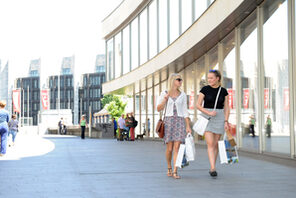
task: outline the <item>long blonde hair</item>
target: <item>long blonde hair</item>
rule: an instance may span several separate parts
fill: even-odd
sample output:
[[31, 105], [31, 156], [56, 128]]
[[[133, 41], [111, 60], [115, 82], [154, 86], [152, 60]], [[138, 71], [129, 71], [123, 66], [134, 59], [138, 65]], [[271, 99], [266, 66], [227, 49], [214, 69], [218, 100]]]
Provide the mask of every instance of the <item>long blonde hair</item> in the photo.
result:
[[[168, 92], [170, 93], [172, 90], [174, 82], [178, 77], [182, 79], [182, 76], [181, 75], [176, 73], [172, 73], [171, 75], [170, 73], [170, 76], [168, 80]], [[181, 91], [181, 89], [179, 88], [177, 88], [180, 93]]]

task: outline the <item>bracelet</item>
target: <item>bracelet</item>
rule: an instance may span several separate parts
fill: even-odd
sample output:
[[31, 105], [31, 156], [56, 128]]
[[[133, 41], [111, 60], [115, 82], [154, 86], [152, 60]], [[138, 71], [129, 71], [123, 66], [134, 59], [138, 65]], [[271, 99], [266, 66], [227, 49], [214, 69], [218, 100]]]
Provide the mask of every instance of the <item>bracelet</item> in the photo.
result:
[[228, 120], [223, 121], [226, 122], [228, 123]]

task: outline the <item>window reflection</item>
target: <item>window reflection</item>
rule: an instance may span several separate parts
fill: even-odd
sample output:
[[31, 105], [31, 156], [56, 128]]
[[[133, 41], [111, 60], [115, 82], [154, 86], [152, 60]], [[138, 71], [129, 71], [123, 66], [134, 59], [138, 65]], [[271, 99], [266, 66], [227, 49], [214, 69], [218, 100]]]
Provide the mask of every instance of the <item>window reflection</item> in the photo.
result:
[[149, 6], [149, 57], [150, 59], [156, 55], [157, 53], [157, 7], [156, 0], [154, 0]]
[[130, 35], [130, 29], [129, 31], [130, 26], [127, 26], [123, 31], [123, 39], [122, 43], [123, 47], [123, 74], [125, 74], [129, 72], [130, 70], [130, 37], [129, 33]]
[[131, 56], [131, 68], [132, 70], [138, 67], [139, 61], [139, 52], [138, 43], [139, 39], [138, 32], [138, 18], [135, 18], [131, 24]]
[[147, 9], [145, 9], [140, 15], [140, 47], [140, 65], [146, 62], [148, 57], [147, 50], [147, 18]]
[[157, 1], [159, 2], [159, 51], [161, 51], [165, 48], [167, 47], [168, 41], [167, 18], [168, 20], [167, 11], [167, 2], [166, 0]]
[[115, 78], [119, 77], [121, 74], [121, 64], [122, 66], [121, 61], [122, 52], [121, 41], [121, 32], [115, 36]]
[[[264, 5], [263, 7], [264, 17], [263, 34], [264, 40], [264, 69], [265, 73], [264, 78], [264, 89], [262, 93], [264, 96], [264, 114], [265, 128], [264, 130], [266, 138], [266, 143], [265, 147], [267, 151], [285, 153], [290, 153], [290, 141], [289, 118], [289, 80], [288, 57], [288, 26], [287, 1], [281, 1], [274, 1]], [[279, 38], [281, 39], [274, 39]]]
[[173, 42], [178, 38], [179, 34], [179, 0], [170, 0], [170, 40], [169, 38], [171, 44]]
[[[241, 39], [240, 50], [240, 71], [241, 79], [240, 77], [241, 85], [241, 133], [243, 137], [242, 147], [244, 147], [250, 150], [259, 150], [258, 127], [258, 91], [257, 54], [257, 37], [256, 12], [255, 12], [247, 18], [241, 25], [240, 30], [241, 34], [240, 35]], [[252, 137], [254, 133], [254, 138]]]

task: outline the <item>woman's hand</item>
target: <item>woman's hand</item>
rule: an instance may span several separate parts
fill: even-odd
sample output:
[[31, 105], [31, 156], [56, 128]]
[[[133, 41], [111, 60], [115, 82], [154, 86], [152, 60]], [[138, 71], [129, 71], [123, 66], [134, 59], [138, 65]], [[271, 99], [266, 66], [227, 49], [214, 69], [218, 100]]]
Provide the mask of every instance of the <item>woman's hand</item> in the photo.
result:
[[188, 133], [192, 133], [191, 127], [186, 127], [186, 132]]
[[169, 96], [168, 92], [164, 97], [165, 101], [167, 101], [169, 97]]
[[224, 127], [225, 131], [228, 131], [229, 129], [229, 123], [227, 122], [225, 122]]
[[217, 113], [216, 111], [212, 111], [207, 114], [210, 116], [214, 117], [218, 114]]

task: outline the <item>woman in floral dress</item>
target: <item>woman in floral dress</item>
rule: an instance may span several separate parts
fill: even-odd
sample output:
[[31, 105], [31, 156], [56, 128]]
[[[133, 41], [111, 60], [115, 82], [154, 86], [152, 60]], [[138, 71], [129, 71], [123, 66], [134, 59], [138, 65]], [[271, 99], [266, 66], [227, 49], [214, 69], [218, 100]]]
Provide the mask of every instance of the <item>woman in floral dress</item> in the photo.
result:
[[[182, 79], [181, 75], [177, 74], [171, 74], [170, 79], [169, 77], [168, 91], [163, 91], [159, 98], [157, 107], [157, 111], [161, 111], [166, 109], [166, 112], [164, 116], [165, 128], [165, 133], [164, 140], [166, 144], [166, 157], [168, 168], [167, 176], [172, 177], [176, 179], [181, 179], [177, 172], [177, 168], [175, 165], [178, 152], [181, 142], [184, 142], [186, 136], [186, 132], [191, 134], [190, 122], [189, 115], [187, 107], [187, 97], [185, 93], [180, 90], [182, 83]], [[172, 164], [171, 166], [172, 156], [173, 157], [173, 161], [174, 167], [172, 171]]]

